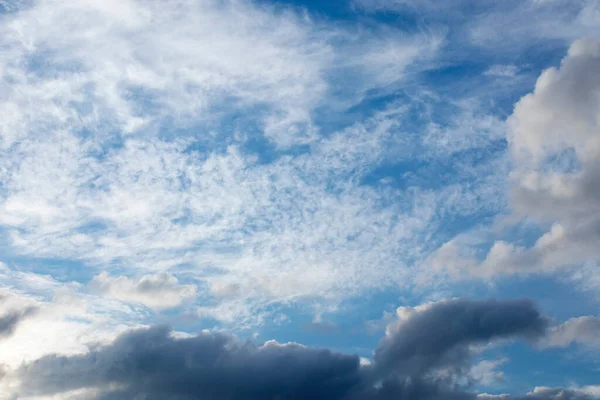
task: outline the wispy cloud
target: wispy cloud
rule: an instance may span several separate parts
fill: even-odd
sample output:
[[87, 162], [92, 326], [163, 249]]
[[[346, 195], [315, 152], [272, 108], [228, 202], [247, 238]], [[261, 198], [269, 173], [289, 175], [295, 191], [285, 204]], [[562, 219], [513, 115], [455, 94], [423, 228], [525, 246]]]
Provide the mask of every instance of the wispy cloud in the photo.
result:
[[[129, 275], [141, 276], [148, 271], [160, 272], [177, 266], [187, 279], [205, 281], [215, 290], [204, 296], [221, 298], [217, 288], [236, 282], [238, 301], [264, 304], [308, 296], [335, 297], [379, 284], [401, 254], [411, 248], [414, 233], [426, 225], [433, 206], [432, 194], [419, 194], [414, 206], [382, 206], [389, 194], [361, 184], [361, 176], [382, 158], [389, 136], [397, 127], [402, 108], [383, 113], [331, 135], [321, 135], [312, 115], [318, 109], [341, 110], [359, 103], [368, 93], [402, 81], [413, 65], [430, 59], [440, 44], [438, 36], [427, 34], [410, 35], [387, 27], [378, 31], [329, 26], [300, 13], [242, 2], [174, 1], [167, 8], [159, 2], [82, 2], [39, 2], [2, 17], [2, 93], [0, 111], [2, 115], [1, 220], [11, 253], [29, 257], [80, 260], [99, 269], [133, 268]], [[252, 148], [257, 140], [273, 147], [274, 160], [266, 164]], [[341, 87], [336, 80], [344, 74], [350, 78]], [[304, 154], [298, 145], [312, 145]], [[279, 156], [286, 149], [293, 149], [291, 155]], [[366, 272], [364, 265], [379, 266]]]

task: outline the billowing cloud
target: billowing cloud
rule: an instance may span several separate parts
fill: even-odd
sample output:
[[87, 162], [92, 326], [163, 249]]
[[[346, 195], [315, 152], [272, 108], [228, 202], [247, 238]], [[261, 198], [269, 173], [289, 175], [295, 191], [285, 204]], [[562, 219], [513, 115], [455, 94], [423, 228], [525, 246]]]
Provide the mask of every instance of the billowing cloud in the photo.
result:
[[600, 157], [600, 123], [597, 117], [600, 106], [600, 79], [597, 74], [590, 72], [600, 68], [600, 42], [596, 39], [584, 39], [574, 42], [559, 68], [546, 69], [539, 78], [534, 91], [519, 101], [509, 122], [510, 128], [509, 144], [515, 167], [511, 175], [513, 183], [511, 204], [516, 212], [533, 219], [542, 224], [552, 224], [551, 228], [528, 249], [510, 244], [499, 242], [494, 245], [487, 257], [484, 268], [499, 272], [503, 271], [551, 270], [565, 266], [570, 266], [600, 257], [596, 244], [600, 238], [599, 233], [600, 221], [596, 217], [600, 210], [600, 203], [597, 190], [600, 179], [598, 164]]
[[518, 336], [529, 338], [537, 338], [543, 335], [548, 323], [529, 300], [498, 301], [494, 300], [475, 302], [460, 300], [449, 300], [428, 304], [417, 309], [402, 309], [398, 314], [402, 316], [398, 324], [388, 327], [388, 333], [375, 353], [375, 364], [380, 368], [397, 372], [403, 375], [420, 374], [435, 368], [451, 367], [456, 368], [464, 367], [461, 363], [469, 360], [468, 354], [470, 345], [486, 343], [493, 339]]
[[153, 275], [146, 275], [137, 280], [122, 276], [116, 277], [111, 277], [105, 271], [93, 278], [90, 284], [90, 288], [95, 291], [109, 295], [117, 299], [129, 302], [140, 303], [150, 308], [157, 309], [163, 309], [172, 308], [178, 306], [187, 299], [192, 299], [196, 294], [197, 289], [195, 285], [181, 285], [177, 278], [166, 272]]
[[[427, 264], [469, 275], [488, 277], [500, 274], [526, 274], [556, 271], [566, 267], [573, 267], [600, 259], [597, 243], [600, 238], [600, 203], [598, 193], [600, 178], [598, 161], [600, 157], [600, 123], [597, 117], [600, 107], [600, 77], [594, 72], [600, 68], [600, 40], [592, 38], [575, 41], [558, 68], [549, 68], [540, 75], [533, 92], [523, 97], [515, 106], [514, 112], [508, 120], [509, 129], [508, 144], [513, 166], [510, 176], [510, 205], [516, 217], [536, 222], [545, 232], [529, 247], [506, 240], [496, 240], [481, 260], [481, 250], [461, 242], [461, 238], [455, 238], [442, 247], [428, 260]], [[581, 281], [593, 282], [596, 268], [579, 268], [575, 276]]]
[[[174, 338], [165, 327], [157, 327], [125, 333], [110, 344], [92, 349], [89, 353], [75, 356], [46, 356], [19, 369], [16, 374], [22, 382], [19, 394], [24, 397], [36, 395], [51, 395], [85, 389], [98, 391], [95, 399], [143, 398], [150, 399], [189, 399], [201, 397], [207, 399], [405, 399], [476, 398], [474, 394], [456, 383], [456, 377], [469, 373], [470, 346], [486, 344], [496, 340], [522, 337], [536, 339], [544, 335], [547, 322], [531, 302], [524, 300], [502, 301], [468, 301], [459, 299], [433, 303], [413, 311], [411, 315], [391, 327], [375, 352], [372, 363], [361, 363], [360, 357], [323, 349], [315, 349], [292, 343], [284, 344], [268, 342], [261, 346], [223, 334], [204, 332], [192, 337]], [[441, 373], [450, 369], [454, 376]]]

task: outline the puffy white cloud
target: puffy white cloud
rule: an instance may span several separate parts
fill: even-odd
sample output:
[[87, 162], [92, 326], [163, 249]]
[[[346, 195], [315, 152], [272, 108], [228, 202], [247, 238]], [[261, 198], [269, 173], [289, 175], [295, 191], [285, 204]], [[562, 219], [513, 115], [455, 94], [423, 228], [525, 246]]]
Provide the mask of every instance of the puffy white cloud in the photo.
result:
[[583, 39], [573, 43], [566, 58], [562, 62], [560, 68], [551, 68], [544, 71], [537, 81], [534, 92], [524, 97], [515, 107], [515, 111], [508, 123], [511, 127], [510, 148], [515, 163], [514, 180], [514, 202], [516, 209], [540, 219], [553, 221], [565, 219], [566, 225], [572, 220], [581, 220], [581, 214], [592, 215], [598, 210], [599, 204], [594, 188], [597, 181], [597, 163], [600, 144], [599, 130], [600, 126], [597, 116], [600, 105], [600, 79], [594, 72], [600, 64], [600, 41], [596, 39]]
[[124, 301], [129, 302], [140, 303], [152, 309], [163, 309], [172, 308], [178, 306], [187, 299], [193, 299], [196, 295], [196, 285], [180, 285], [177, 278], [166, 272], [150, 275], [146, 275], [137, 280], [132, 279], [124, 276], [112, 277], [104, 272], [93, 278], [90, 284], [91, 289]]
[[509, 144], [514, 166], [511, 177], [513, 183], [511, 204], [516, 213], [533, 219], [542, 224], [552, 223], [551, 229], [538, 239], [532, 248], [526, 249], [496, 243], [488, 256], [494, 270], [501, 271], [503, 267], [542, 270], [552, 270], [565, 265], [569, 266], [599, 257], [597, 242], [600, 237], [600, 222], [596, 216], [600, 210], [600, 203], [597, 190], [600, 179], [598, 160], [600, 160], [600, 122], [597, 117], [600, 107], [600, 79], [595, 72], [600, 66], [600, 42], [596, 39], [583, 39], [574, 42], [560, 67], [545, 70], [537, 81], [534, 92], [526, 96], [517, 103], [514, 113], [509, 120], [510, 129]]
[[563, 347], [568, 346], [574, 343], [590, 346], [600, 346], [600, 318], [589, 316], [573, 318], [561, 324], [553, 327], [545, 343], [546, 346], [559, 347]]
[[473, 365], [470, 370], [469, 374], [469, 378], [481, 385], [489, 386], [500, 383], [504, 381], [504, 374], [502, 371], [498, 371], [498, 367], [506, 363], [509, 359], [503, 358], [496, 360], [483, 360]]
[[[541, 74], [532, 93], [525, 96], [516, 104], [514, 112], [508, 120], [509, 130], [508, 141], [512, 164], [509, 180], [511, 186], [509, 203], [514, 217], [533, 221], [546, 230], [530, 247], [504, 240], [496, 240], [485, 256], [467, 239], [467, 235], [457, 237], [445, 244], [427, 260], [426, 264], [440, 271], [451, 272], [456, 275], [489, 277], [500, 274], [523, 274], [551, 272], [596, 261], [600, 256], [597, 244], [600, 239], [600, 203], [597, 189], [600, 183], [599, 165], [600, 155], [600, 121], [597, 116], [600, 111], [600, 79], [594, 71], [600, 69], [600, 40], [589, 38], [574, 42], [559, 68], [549, 68]], [[586, 286], [585, 282], [594, 282], [597, 270], [592, 266], [575, 270], [575, 280]]]

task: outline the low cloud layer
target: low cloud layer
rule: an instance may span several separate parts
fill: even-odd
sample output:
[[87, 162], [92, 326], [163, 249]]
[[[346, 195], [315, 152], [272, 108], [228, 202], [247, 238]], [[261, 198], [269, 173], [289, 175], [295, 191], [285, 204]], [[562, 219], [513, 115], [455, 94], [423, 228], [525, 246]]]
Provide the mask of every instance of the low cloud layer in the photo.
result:
[[[222, 333], [202, 332], [192, 337], [174, 338], [166, 327], [155, 327], [130, 332], [119, 337], [112, 344], [92, 349], [88, 354], [72, 356], [47, 356], [21, 368], [17, 373], [22, 383], [20, 396], [44, 395], [48, 396], [82, 390], [95, 391], [94, 399], [128, 399], [132, 398], [155, 399], [329, 399], [473, 399], [477, 397], [462, 380], [470, 371], [473, 346], [487, 344], [498, 340], [522, 338], [537, 340], [545, 335], [549, 323], [530, 300], [486, 301], [472, 301], [458, 299], [432, 303], [414, 310], [409, 316], [391, 325], [375, 352], [372, 363], [361, 363], [359, 357], [325, 349], [315, 349], [292, 343], [282, 344], [271, 341], [260, 346]], [[549, 399], [558, 397], [552, 394], [536, 395], [536, 399]], [[575, 398], [587, 398], [578, 394]]]

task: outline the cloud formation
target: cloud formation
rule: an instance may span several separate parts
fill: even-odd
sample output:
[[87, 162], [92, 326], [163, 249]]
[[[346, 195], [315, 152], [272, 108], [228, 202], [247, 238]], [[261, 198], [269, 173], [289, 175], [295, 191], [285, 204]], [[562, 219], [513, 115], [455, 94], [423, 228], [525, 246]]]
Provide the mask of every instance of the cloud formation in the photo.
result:
[[180, 285], [178, 279], [166, 272], [152, 275], [146, 275], [142, 277], [137, 281], [123, 276], [115, 277], [111, 277], [105, 271], [93, 278], [89, 285], [92, 290], [111, 296], [117, 299], [129, 302], [140, 303], [152, 309], [166, 309], [178, 306], [187, 299], [192, 299], [196, 294], [197, 289], [195, 285]]
[[[371, 12], [390, 12], [407, 13], [417, 20], [421, 26], [443, 26], [461, 36], [460, 44], [465, 47], [468, 43], [478, 48], [494, 48], [495, 53], [517, 53], [540, 41], [558, 41], [564, 45], [585, 36], [597, 36], [599, 32], [598, 28], [600, 5], [596, 0], [508, 0], [500, 3], [492, 0], [461, 0], [453, 1], [415, 0], [353, 0], [356, 6]], [[458, 52], [463, 50], [455, 48]]]
[[0, 337], [4, 338], [9, 336], [13, 334], [17, 326], [23, 319], [32, 314], [37, 310], [33, 307], [29, 307], [21, 310], [12, 310], [7, 312], [0, 316]]
[[[393, 90], [437, 52], [441, 42], [436, 33], [411, 34], [389, 27], [365, 30], [360, 26], [328, 24], [296, 10], [243, 1], [174, 1], [164, 8], [161, 1], [42, 1], [20, 3], [14, 12], [0, 15], [0, 45], [5, 56], [0, 61], [0, 232], [7, 255], [29, 259], [62, 260], [82, 264], [96, 275], [102, 271], [129, 280], [167, 270], [175, 276], [191, 276], [209, 288], [203, 305], [220, 303], [210, 316], [230, 322], [260, 319], [260, 308], [311, 296], [335, 301], [389, 281], [390, 271], [396, 271], [392, 281], [401, 281], [407, 272], [397, 266], [402, 254], [415, 251], [414, 239], [436, 216], [437, 195], [427, 190], [407, 193], [364, 183], [367, 176], [388, 153], [407, 107], [394, 103], [356, 122], [317, 127], [316, 120], [322, 113], [342, 114], [375, 92]], [[227, 296], [221, 288], [238, 288]], [[460, 203], [460, 193], [449, 201]]]
[[433, 303], [412, 311], [411, 315], [392, 326], [375, 352], [372, 363], [361, 363], [359, 357], [328, 350], [308, 348], [298, 344], [280, 344], [272, 341], [260, 346], [224, 334], [204, 332], [192, 337], [174, 338], [164, 326], [130, 332], [119, 337], [111, 344], [92, 349], [88, 354], [72, 356], [46, 356], [17, 370], [22, 384], [20, 396], [49, 395], [83, 389], [101, 390], [94, 398], [101, 399], [145, 398], [150, 399], [191, 399], [201, 397], [207, 399], [400, 399], [476, 398], [474, 394], [458, 384], [456, 380], [469, 372], [472, 346], [485, 344], [502, 339], [523, 338], [538, 339], [546, 333], [547, 321], [529, 300], [490, 301], [470, 301], [457, 299]]
[[459, 275], [489, 278], [496, 275], [551, 273], [576, 266], [575, 277], [583, 287], [595, 288], [597, 268], [593, 264], [584, 269], [581, 265], [597, 261], [600, 257], [597, 244], [600, 239], [600, 205], [598, 193], [600, 178], [598, 161], [600, 157], [600, 123], [597, 117], [600, 106], [600, 80], [597, 74], [591, 72], [600, 68], [600, 41], [596, 37], [574, 41], [559, 67], [546, 69], [538, 78], [534, 91], [520, 99], [508, 121], [508, 146], [512, 162], [512, 169], [509, 176], [510, 188], [509, 203], [515, 218], [532, 221], [545, 231], [530, 247], [507, 240], [495, 240], [487, 253], [482, 255], [481, 248], [471, 246], [460, 237], [456, 237], [430, 256], [427, 264]]
[[[489, 345], [520, 339], [537, 341], [539, 351], [553, 346], [553, 358], [573, 350], [570, 344], [596, 346], [597, 317], [578, 317], [552, 327], [528, 300], [475, 302], [453, 300], [401, 308], [371, 360], [341, 353], [359, 351], [363, 323], [390, 298], [409, 304], [466, 294], [456, 278], [478, 278], [467, 290], [481, 296], [483, 285], [504, 284], [503, 275], [520, 274], [537, 289], [537, 274], [548, 274], [591, 290], [600, 289], [598, 201], [598, 43], [600, 4], [597, 0], [509, 0], [505, 1], [355, 0], [353, 8], [311, 1], [213, 0], [0, 0], [0, 262], [0, 287], [12, 300], [0, 304], [0, 365], [7, 365], [0, 395], [71, 399], [156, 397], [186, 399], [203, 390], [215, 398], [323, 397], [354, 400], [398, 398], [473, 399], [484, 382], [497, 382], [505, 369], [507, 390], [516, 392], [512, 364], [504, 355], [476, 353]], [[208, 325], [222, 331], [251, 328], [256, 338], [274, 329], [285, 338], [292, 331], [321, 343], [356, 327], [357, 344], [344, 335], [336, 352], [270, 342], [260, 346], [227, 335], [204, 332], [197, 336], [181, 332]], [[588, 389], [537, 388], [523, 396], [479, 394], [491, 398], [580, 398], [598, 396], [585, 372], [572, 379]], [[543, 72], [530, 95], [535, 78], [579, 36], [590, 36], [574, 42], [561, 65]], [[149, 327], [168, 320], [177, 332]]]
[[585, 316], [570, 319], [563, 323], [552, 328], [550, 335], [544, 342], [546, 346], [565, 347], [575, 343], [583, 345], [600, 347], [600, 318], [589, 316]]

